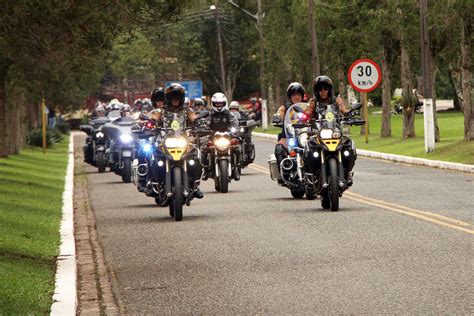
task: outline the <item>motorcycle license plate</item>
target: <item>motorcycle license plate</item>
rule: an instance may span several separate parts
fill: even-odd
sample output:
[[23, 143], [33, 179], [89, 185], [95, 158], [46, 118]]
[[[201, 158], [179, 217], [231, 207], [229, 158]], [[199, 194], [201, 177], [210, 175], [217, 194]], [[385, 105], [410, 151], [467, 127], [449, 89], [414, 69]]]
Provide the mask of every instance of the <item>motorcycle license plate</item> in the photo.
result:
[[126, 150], [127, 151], [123, 151], [122, 156], [125, 157], [132, 157], [132, 151]]

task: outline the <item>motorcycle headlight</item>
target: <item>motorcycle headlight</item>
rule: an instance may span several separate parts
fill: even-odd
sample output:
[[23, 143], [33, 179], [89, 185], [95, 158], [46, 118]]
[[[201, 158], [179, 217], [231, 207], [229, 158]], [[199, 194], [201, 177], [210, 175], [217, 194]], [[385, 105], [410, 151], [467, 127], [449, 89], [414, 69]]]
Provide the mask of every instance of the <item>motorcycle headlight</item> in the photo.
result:
[[295, 147], [296, 145], [296, 140], [293, 138], [289, 138], [288, 141], [288, 146], [291, 147]]
[[153, 148], [153, 146], [151, 144], [147, 143], [145, 143], [142, 147], [143, 151], [147, 153], [151, 152]]
[[333, 130], [331, 129], [322, 129], [320, 132], [320, 137], [323, 139], [328, 139], [333, 138]]
[[230, 145], [230, 140], [224, 137], [221, 137], [214, 140], [214, 144], [218, 150], [219, 150], [223, 151], [228, 149]]
[[184, 148], [186, 147], [188, 143], [186, 139], [181, 137], [180, 138], [170, 137], [165, 140], [165, 146], [169, 148]]
[[241, 134], [242, 133], [245, 131], [244, 127], [241, 127], [240, 130]]
[[101, 132], [97, 132], [96, 134], [96, 138], [100, 138], [104, 137], [104, 134]]
[[298, 137], [298, 141], [301, 146], [304, 147], [306, 144], [308, 140], [308, 134], [306, 133], [301, 133]]
[[232, 133], [234, 133], [238, 130], [234, 127], [232, 127], [231, 130]]
[[129, 134], [124, 134], [120, 135], [120, 140], [124, 143], [129, 143], [133, 141], [133, 137]]

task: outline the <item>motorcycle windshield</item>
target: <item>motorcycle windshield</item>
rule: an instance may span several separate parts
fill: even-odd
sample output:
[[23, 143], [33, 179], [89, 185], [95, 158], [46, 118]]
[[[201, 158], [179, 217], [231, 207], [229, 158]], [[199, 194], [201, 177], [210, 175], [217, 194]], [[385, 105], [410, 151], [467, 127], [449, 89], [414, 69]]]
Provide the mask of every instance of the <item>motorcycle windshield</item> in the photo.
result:
[[336, 106], [332, 104], [327, 104], [329, 105], [320, 106], [320, 110], [318, 110], [319, 114], [319, 117], [321, 121], [321, 126], [332, 129], [336, 128], [338, 125], [339, 112], [336, 107]]
[[309, 103], [296, 103], [290, 106], [286, 111], [284, 120], [284, 124], [285, 132], [288, 138], [296, 138], [296, 131], [299, 127], [295, 128], [295, 125], [302, 124], [306, 124], [308, 119], [308, 115], [304, 112], [308, 109]]
[[110, 113], [106, 116], [112, 121], [113, 121], [121, 117], [120, 112], [119, 110], [116, 110], [109, 112]]

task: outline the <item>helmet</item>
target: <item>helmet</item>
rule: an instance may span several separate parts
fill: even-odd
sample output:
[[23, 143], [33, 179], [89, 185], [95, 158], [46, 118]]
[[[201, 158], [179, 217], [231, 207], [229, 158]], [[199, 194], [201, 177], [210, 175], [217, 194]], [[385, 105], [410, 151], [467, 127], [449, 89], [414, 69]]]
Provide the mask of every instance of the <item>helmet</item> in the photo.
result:
[[[165, 98], [167, 109], [176, 112], [184, 109], [185, 90], [183, 86], [180, 84], [176, 83], [172, 83], [165, 91]], [[179, 99], [179, 104], [177, 107], [173, 107], [172, 103], [172, 99], [176, 99], [175, 98]]]
[[253, 96], [250, 100], [252, 104], [255, 104], [257, 101], [258, 100], [254, 97]]
[[333, 90], [333, 85], [332, 81], [329, 77], [325, 76], [319, 76], [314, 79], [313, 84], [313, 92], [317, 100], [319, 101], [320, 97], [318, 92], [321, 87], [326, 87], [328, 88], [328, 92], [329, 98], [332, 98]]
[[237, 101], [232, 101], [229, 106], [230, 111], [231, 109], [235, 109], [239, 110], [240, 106], [239, 102]]
[[120, 111], [122, 107], [123, 106], [119, 103], [114, 103], [110, 105], [112, 106], [111, 110], [113, 110], [111, 111], [118, 110]]
[[198, 107], [199, 106], [205, 107], [205, 105], [204, 101], [200, 98], [196, 98], [194, 102], [194, 107]]
[[211, 101], [212, 107], [215, 111], [220, 112], [224, 111], [224, 110], [228, 109], [227, 103], [227, 99], [225, 95], [223, 93], [217, 92], [212, 96]]
[[184, 104], [185, 107], [189, 107], [190, 105], [190, 99], [187, 97], [185, 97]]
[[105, 116], [105, 112], [106, 112], [104, 107], [102, 105], [98, 105], [98, 107], [97, 105], [94, 111], [97, 116], [102, 116], [100, 115], [98, 114], [101, 113], [103, 117], [104, 114]]
[[298, 82], [294, 82], [290, 84], [287, 89], [287, 96], [289, 100], [291, 99], [292, 95], [296, 93], [300, 93], [302, 97], [302, 99], [304, 98], [305, 90], [303, 86], [299, 83]]
[[126, 104], [122, 104], [122, 106], [120, 110], [122, 112], [130, 112], [131, 110], [131, 109], [130, 105], [125, 103]]
[[158, 87], [153, 90], [150, 96], [151, 101], [153, 106], [155, 106], [155, 104], [157, 101], [161, 101], [165, 102], [165, 91], [163, 87]]

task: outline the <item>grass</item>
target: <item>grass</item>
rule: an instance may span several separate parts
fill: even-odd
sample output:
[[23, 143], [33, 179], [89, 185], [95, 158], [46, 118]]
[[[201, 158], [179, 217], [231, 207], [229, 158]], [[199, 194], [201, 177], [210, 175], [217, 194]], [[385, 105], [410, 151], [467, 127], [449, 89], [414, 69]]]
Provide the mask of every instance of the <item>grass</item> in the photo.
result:
[[60, 238], [59, 233], [59, 225], [61, 218], [62, 198], [67, 162], [68, 137], [61, 142], [57, 144], [44, 155], [41, 149], [32, 147], [22, 150], [20, 154], [0, 159], [0, 314], [48, 314], [50, 309], [55, 282], [56, 257], [59, 251]]
[[[424, 150], [423, 114], [416, 114], [415, 119], [415, 124], [416, 138], [406, 139], [402, 138], [403, 119], [402, 115], [394, 115], [391, 119], [392, 137], [384, 138], [380, 138], [381, 124], [381, 120], [380, 107], [370, 108], [369, 121], [369, 128], [370, 134], [368, 140], [368, 144], [365, 143], [365, 136], [360, 134], [360, 127], [351, 127], [351, 136], [359, 149], [363, 149], [422, 158], [470, 164], [474, 164], [474, 142], [467, 142], [463, 140], [464, 122], [463, 114], [459, 112], [438, 112], [438, 124], [440, 129], [441, 141], [435, 144], [435, 151], [432, 153], [425, 153]], [[281, 130], [271, 126], [265, 133], [278, 134]], [[262, 133], [262, 129], [259, 128], [255, 130]]]

